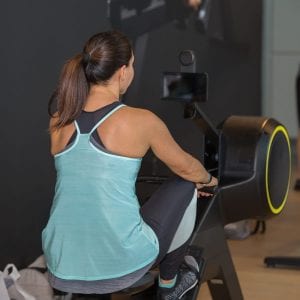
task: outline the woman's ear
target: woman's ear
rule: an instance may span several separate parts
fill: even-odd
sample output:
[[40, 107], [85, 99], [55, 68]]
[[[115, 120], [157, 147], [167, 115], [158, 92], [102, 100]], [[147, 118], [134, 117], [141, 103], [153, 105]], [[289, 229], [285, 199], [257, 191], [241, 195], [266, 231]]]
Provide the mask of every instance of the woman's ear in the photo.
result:
[[126, 65], [123, 65], [120, 69], [120, 80], [123, 81], [126, 79]]

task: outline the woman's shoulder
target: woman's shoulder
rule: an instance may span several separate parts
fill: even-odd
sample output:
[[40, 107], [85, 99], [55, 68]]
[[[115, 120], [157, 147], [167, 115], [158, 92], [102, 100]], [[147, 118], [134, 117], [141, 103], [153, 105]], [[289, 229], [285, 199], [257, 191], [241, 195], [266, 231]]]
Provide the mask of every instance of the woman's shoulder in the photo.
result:
[[141, 132], [142, 135], [147, 136], [151, 136], [165, 132], [167, 128], [166, 124], [153, 112], [147, 109], [126, 106], [127, 116], [123, 118], [122, 126], [125, 128], [130, 128], [130, 130], [134, 129], [137, 132]]
[[160, 120], [158, 116], [150, 110], [148, 109], [129, 106], [126, 105], [126, 111], [129, 117], [132, 118], [149, 122], [156, 122], [159, 120]]

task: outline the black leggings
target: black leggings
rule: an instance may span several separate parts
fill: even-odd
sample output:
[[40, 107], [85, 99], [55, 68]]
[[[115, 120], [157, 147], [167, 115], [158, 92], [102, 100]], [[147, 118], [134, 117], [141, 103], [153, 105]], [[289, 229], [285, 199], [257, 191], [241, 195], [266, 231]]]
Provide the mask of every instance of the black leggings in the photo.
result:
[[145, 222], [153, 229], [157, 236], [159, 241], [159, 253], [155, 265], [159, 264], [160, 272], [160, 277], [166, 280], [174, 278], [176, 276], [179, 267], [182, 262], [188, 246], [189, 240], [173, 251], [168, 253], [168, 251], [181, 220], [195, 193], [195, 184], [179, 177], [175, 177], [166, 181], [160, 187], [141, 208], [141, 214]]

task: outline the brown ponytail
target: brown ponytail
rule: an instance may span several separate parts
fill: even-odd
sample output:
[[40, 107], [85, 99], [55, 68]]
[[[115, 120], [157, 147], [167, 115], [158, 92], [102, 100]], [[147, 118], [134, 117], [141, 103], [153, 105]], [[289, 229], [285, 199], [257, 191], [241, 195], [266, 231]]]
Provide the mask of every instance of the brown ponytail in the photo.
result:
[[57, 120], [54, 125], [50, 130], [58, 129], [73, 122], [80, 113], [83, 107], [87, 97], [89, 91], [89, 87], [83, 67], [82, 62], [82, 54], [78, 54], [65, 63], [62, 69], [57, 89], [55, 91], [50, 99], [48, 106], [48, 110], [49, 114], [53, 117], [53, 113], [51, 111], [51, 106], [55, 100], [57, 107]]
[[53, 103], [56, 103], [57, 111], [55, 115], [56, 121], [50, 130], [55, 130], [71, 123], [79, 116], [83, 108], [89, 92], [90, 85], [95, 85], [100, 84], [105, 85], [117, 70], [124, 65], [128, 66], [132, 53], [132, 48], [130, 42], [127, 37], [120, 32], [113, 30], [111, 31], [103, 32], [93, 35], [84, 46], [82, 54], [76, 55], [65, 64], [62, 70], [57, 88], [49, 100], [48, 109], [49, 114], [53, 117], [51, 109]]

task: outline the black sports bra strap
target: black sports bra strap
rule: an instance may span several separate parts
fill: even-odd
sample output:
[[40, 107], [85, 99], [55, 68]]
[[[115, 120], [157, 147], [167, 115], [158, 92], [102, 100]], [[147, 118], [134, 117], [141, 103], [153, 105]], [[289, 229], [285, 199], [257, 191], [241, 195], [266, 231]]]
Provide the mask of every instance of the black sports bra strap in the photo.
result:
[[118, 101], [116, 101], [99, 109], [92, 112], [89, 112], [83, 111], [77, 119], [77, 122], [81, 133], [88, 133], [92, 131], [92, 130], [95, 126], [97, 124], [104, 118], [114, 109], [119, 106], [123, 104]]
[[120, 105], [118, 105], [112, 109], [101, 118], [94, 126], [90, 131], [89, 133], [91, 134], [99, 127], [101, 123], [105, 121], [108, 117], [120, 108], [126, 105], [122, 104]]
[[[77, 118], [76, 122], [78, 126], [80, 133], [87, 133], [91, 132], [95, 125], [99, 123], [102, 119], [114, 109], [119, 106], [123, 104], [122, 103], [118, 101], [116, 101], [99, 109], [95, 111], [91, 112], [82, 111], [82, 112], [78, 118]], [[100, 139], [97, 133], [97, 131], [95, 131], [92, 135], [96, 142], [103, 146], [103, 144]], [[70, 145], [75, 139], [78, 133], [76, 129], [67, 145]]]

